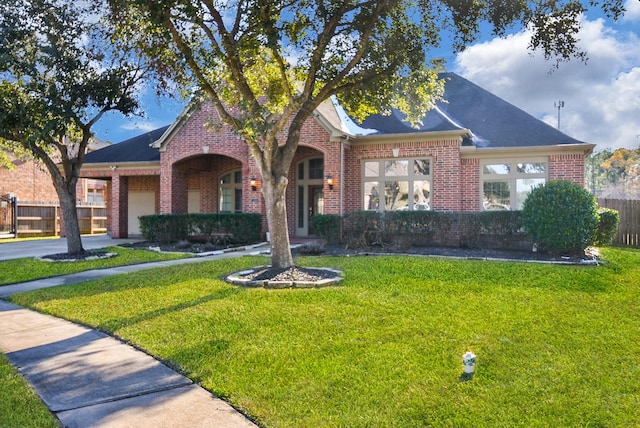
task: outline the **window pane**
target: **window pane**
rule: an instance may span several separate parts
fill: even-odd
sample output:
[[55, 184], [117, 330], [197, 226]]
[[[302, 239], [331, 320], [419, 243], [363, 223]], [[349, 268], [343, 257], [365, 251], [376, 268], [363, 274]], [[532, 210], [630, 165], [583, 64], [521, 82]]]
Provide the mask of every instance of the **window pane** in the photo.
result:
[[298, 179], [302, 180], [305, 178], [304, 175], [304, 162], [302, 162], [298, 164]]
[[303, 228], [305, 224], [304, 219], [305, 207], [303, 202], [304, 200], [304, 186], [298, 186], [298, 198], [297, 227], [299, 228]]
[[221, 184], [229, 184], [231, 181], [231, 174], [229, 173], [222, 176], [220, 180]]
[[517, 172], [519, 173], [532, 174], [536, 174], [545, 173], [546, 167], [546, 163], [518, 163], [517, 166]]
[[240, 188], [236, 188], [234, 194], [235, 192], [235, 196], [234, 207], [235, 212], [242, 212], [242, 189]]
[[486, 210], [510, 210], [510, 185], [508, 181], [490, 181], [483, 183], [483, 208]]
[[431, 204], [430, 197], [431, 199], [430, 181], [414, 181], [414, 203], [413, 210], [424, 211], [431, 209]]
[[389, 211], [402, 210], [408, 209], [408, 181], [391, 181], [389, 182], [385, 182], [385, 210]]
[[379, 177], [380, 173], [379, 169], [380, 163], [379, 161], [368, 161], [370, 162], [365, 162], [365, 177]]
[[527, 196], [534, 187], [541, 185], [545, 183], [545, 179], [516, 179], [517, 204], [517, 209], [520, 210]]
[[385, 162], [385, 176], [393, 177], [400, 176], [404, 176], [404, 177], [408, 176], [408, 168], [409, 160], [390, 160]]
[[502, 175], [509, 174], [512, 167], [508, 164], [493, 164], [491, 165], [484, 165], [483, 168], [483, 174], [494, 175]]
[[322, 179], [323, 177], [323, 159], [311, 159], [309, 162], [309, 179]]
[[220, 194], [220, 210], [224, 212], [230, 212], [232, 208], [232, 192], [231, 194], [232, 189], [228, 187], [225, 187], [220, 189], [221, 193]]
[[378, 210], [380, 202], [379, 195], [379, 182], [368, 182], [364, 184], [364, 210]]
[[236, 171], [234, 175], [235, 183], [238, 184], [242, 183], [242, 172], [240, 171]]
[[415, 160], [414, 163], [414, 174], [417, 175], [426, 176], [430, 175], [430, 160], [428, 159], [422, 159], [420, 160]]

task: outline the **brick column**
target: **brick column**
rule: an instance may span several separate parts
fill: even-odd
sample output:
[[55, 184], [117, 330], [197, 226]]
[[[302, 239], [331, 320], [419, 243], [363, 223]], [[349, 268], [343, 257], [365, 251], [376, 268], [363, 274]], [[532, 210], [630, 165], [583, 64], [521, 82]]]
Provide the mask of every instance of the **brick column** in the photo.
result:
[[127, 177], [117, 175], [113, 175], [111, 183], [111, 206], [110, 204], [109, 209], [111, 220], [111, 234], [112, 238], [128, 238], [128, 188]]

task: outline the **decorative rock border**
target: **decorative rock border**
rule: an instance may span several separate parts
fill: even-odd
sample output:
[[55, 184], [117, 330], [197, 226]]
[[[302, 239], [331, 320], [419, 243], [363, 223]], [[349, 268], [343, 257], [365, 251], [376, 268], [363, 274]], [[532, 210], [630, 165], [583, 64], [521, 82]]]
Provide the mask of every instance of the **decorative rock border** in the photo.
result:
[[340, 284], [343, 279], [341, 271], [329, 268], [309, 268], [309, 269], [325, 271], [328, 276], [324, 278], [316, 280], [277, 280], [251, 279], [251, 275], [268, 267], [260, 266], [230, 274], [225, 277], [226, 281], [233, 284], [246, 287], [274, 289], [297, 288], [320, 288]]
[[107, 252], [102, 253], [85, 257], [86, 258], [57, 258], [50, 256], [35, 257], [35, 260], [50, 262], [54, 263], [55, 262], [66, 263], [66, 262], [89, 261], [102, 259], [106, 259], [114, 257], [118, 255], [117, 253]]

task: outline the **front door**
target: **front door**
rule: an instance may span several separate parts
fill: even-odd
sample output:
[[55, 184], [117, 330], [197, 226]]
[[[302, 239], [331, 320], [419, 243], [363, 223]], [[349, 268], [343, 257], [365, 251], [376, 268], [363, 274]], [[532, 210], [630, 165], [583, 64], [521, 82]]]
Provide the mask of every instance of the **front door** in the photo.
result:
[[323, 214], [324, 201], [323, 194], [323, 185], [310, 185], [308, 191], [309, 195], [308, 208], [309, 235], [314, 235], [316, 231], [312, 230], [311, 221], [315, 214]]
[[324, 210], [323, 183], [323, 158], [311, 158], [297, 163], [296, 204], [296, 236], [302, 237], [311, 235], [313, 232], [309, 227], [309, 223], [315, 214], [323, 214]]

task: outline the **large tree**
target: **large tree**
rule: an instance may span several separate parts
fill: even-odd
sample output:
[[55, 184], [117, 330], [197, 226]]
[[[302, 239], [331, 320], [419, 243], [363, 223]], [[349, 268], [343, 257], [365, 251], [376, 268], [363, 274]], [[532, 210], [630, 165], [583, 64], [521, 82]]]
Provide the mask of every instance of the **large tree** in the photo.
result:
[[138, 108], [137, 96], [141, 83], [153, 69], [144, 65], [123, 42], [114, 44], [105, 21], [100, 20], [107, 10], [105, 2], [77, 2], [50, 0], [0, 0], [0, 144], [10, 150], [27, 152], [44, 165], [51, 175], [62, 209], [69, 253], [82, 253], [83, 249], [76, 211], [76, 186], [89, 142], [92, 136], [91, 127], [107, 112], [116, 111], [126, 115], [136, 112]]
[[185, 87], [197, 86], [215, 106], [221, 119], [246, 141], [262, 175], [262, 190], [272, 242], [272, 266], [283, 268], [293, 265], [287, 228], [285, 194], [288, 172], [298, 145], [302, 125], [323, 101], [336, 96], [354, 118], [362, 118], [368, 114], [396, 108], [406, 114], [409, 122], [416, 123], [441, 95], [443, 87], [429, 61], [429, 49], [438, 45], [444, 32], [453, 33], [455, 49], [462, 49], [477, 37], [481, 21], [491, 22], [495, 34], [502, 35], [513, 25], [533, 29], [532, 48], [542, 50], [545, 56], [564, 60], [585, 55], [576, 48], [580, 17], [588, 5], [600, 7], [615, 19], [622, 11], [622, 0], [585, 1], [467, 0], [390, 0], [386, 1], [290, 0], [110, 0], [114, 21], [120, 24], [123, 38], [139, 38], [141, 52], [153, 59]]

